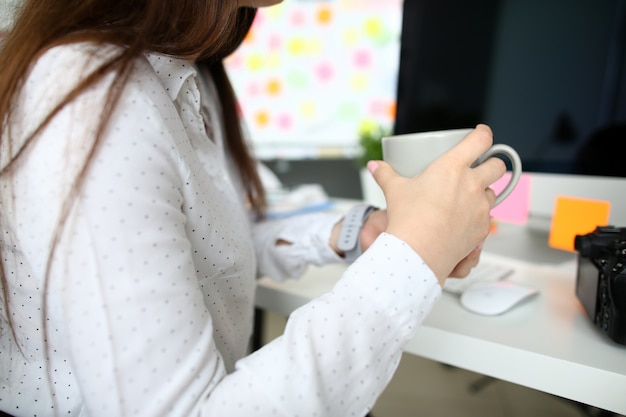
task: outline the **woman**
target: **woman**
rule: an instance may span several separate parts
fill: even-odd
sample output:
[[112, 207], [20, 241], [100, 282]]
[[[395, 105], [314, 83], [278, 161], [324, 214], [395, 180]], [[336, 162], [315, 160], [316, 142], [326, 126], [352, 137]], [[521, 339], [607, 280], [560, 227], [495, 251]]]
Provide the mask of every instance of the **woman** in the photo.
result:
[[282, 278], [299, 275], [306, 263], [334, 262], [347, 255], [338, 248], [342, 219], [322, 214], [279, 222], [261, 222], [264, 205], [263, 189], [239, 128], [234, 96], [220, 60], [237, 47], [252, 21], [255, 7], [269, 6], [280, 0], [27, 0], [0, 52], [0, 112], [4, 124], [0, 144], [0, 210], [2, 245], [2, 312], [0, 409], [13, 415], [338, 416], [365, 415], [391, 378], [404, 348], [441, 293], [441, 286], [448, 275], [464, 276], [476, 262], [489, 228], [489, 211], [496, 198], [488, 186], [504, 173], [504, 164], [494, 159], [472, 170], [470, 164], [492, 144], [490, 128], [479, 125], [468, 138], [415, 179], [400, 178], [385, 162], [373, 161], [368, 166], [385, 193], [389, 210], [371, 215], [360, 233], [360, 243], [367, 252], [351, 264], [333, 291], [305, 305], [290, 317], [283, 336], [246, 357], [246, 348], [251, 332], [255, 279], [260, 273]]

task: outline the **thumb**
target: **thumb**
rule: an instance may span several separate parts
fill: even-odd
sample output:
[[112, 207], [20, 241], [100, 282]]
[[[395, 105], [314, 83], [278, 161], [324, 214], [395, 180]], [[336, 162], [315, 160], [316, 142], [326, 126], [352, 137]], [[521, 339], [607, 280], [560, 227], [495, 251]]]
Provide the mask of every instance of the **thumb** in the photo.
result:
[[377, 183], [381, 188], [384, 191], [386, 185], [389, 180], [396, 175], [397, 175], [391, 166], [387, 163], [383, 161], [378, 160], [368, 161], [367, 167]]

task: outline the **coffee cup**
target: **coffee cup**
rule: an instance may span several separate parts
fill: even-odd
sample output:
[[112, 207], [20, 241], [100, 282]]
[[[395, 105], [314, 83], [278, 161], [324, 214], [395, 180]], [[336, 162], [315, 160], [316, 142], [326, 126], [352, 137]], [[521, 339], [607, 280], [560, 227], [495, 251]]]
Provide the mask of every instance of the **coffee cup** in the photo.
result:
[[[413, 177], [422, 172], [429, 164], [463, 140], [474, 129], [454, 129], [404, 134], [386, 137], [382, 138], [383, 159], [392, 166], [397, 173], [406, 177]], [[473, 165], [478, 165], [493, 156], [498, 155], [506, 157], [511, 163], [512, 174], [509, 181], [502, 191], [496, 197], [495, 205], [501, 203], [513, 190], [519, 181], [522, 171], [521, 159], [516, 151], [510, 146], [503, 144], [493, 144]]]

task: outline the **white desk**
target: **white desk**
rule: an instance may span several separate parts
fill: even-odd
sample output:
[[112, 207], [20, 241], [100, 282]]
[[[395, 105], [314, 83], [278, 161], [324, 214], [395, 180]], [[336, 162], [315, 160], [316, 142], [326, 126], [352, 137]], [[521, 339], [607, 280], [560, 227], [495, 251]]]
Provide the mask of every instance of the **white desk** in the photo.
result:
[[[513, 252], [517, 258], [528, 256], [549, 256], [547, 249], [537, 245], [516, 226], [502, 225], [501, 230], [488, 239], [482, 259], [509, 263], [515, 267], [515, 273], [508, 279], [534, 285], [542, 291], [539, 296], [501, 316], [485, 317], [470, 313], [461, 307], [457, 296], [444, 293], [414, 339], [406, 346], [406, 352], [584, 403], [607, 410], [626, 415], [626, 347], [615, 343], [597, 330], [586, 315], [574, 293], [576, 267], [573, 254], [559, 252], [555, 255], [565, 262], [546, 264], [530, 262], [499, 254], [503, 251], [517, 249]], [[280, 284], [264, 278], [260, 281], [256, 301], [257, 307], [286, 315], [313, 298], [327, 292], [339, 278], [345, 265], [330, 265], [323, 267], [310, 267], [303, 279]]]

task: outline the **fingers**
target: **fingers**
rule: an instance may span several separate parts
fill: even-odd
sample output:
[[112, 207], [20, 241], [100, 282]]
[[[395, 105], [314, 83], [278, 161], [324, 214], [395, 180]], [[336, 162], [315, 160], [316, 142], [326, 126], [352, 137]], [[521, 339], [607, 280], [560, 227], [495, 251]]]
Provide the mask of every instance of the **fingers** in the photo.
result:
[[377, 183], [381, 188], [384, 191], [389, 180], [398, 175], [390, 165], [383, 161], [368, 161], [367, 167], [370, 172], [373, 176]]
[[496, 194], [494, 190], [488, 187], [486, 190], [486, 196], [490, 204], [490, 207], [494, 207], [497, 195]]
[[479, 245], [467, 256], [458, 263], [455, 267], [450, 274], [450, 277], [463, 278], [467, 276], [471, 271], [478, 263], [480, 259], [480, 255], [482, 251], [482, 245]]
[[479, 124], [471, 131], [469, 135], [454, 148], [453, 148], [452, 152], [458, 154], [460, 159], [464, 161], [468, 166], [472, 166], [476, 160], [486, 152], [493, 143], [493, 136], [491, 128], [488, 126], [483, 124]]
[[483, 179], [487, 185], [491, 185], [503, 176], [506, 171], [506, 164], [499, 158], [495, 157], [491, 157], [481, 164], [474, 168], [479, 172], [480, 172]]
[[[493, 143], [493, 135], [489, 126], [480, 123], [468, 136], [465, 140], [460, 143], [458, 147], [460, 152], [464, 152], [467, 156], [465, 163], [469, 162], [471, 166], [485, 153]], [[495, 195], [492, 190], [488, 187], [502, 177], [506, 171], [506, 165], [500, 158], [491, 157], [474, 168], [480, 176], [479, 178], [485, 186], [487, 192], [487, 196], [493, 206], [495, 199]]]

